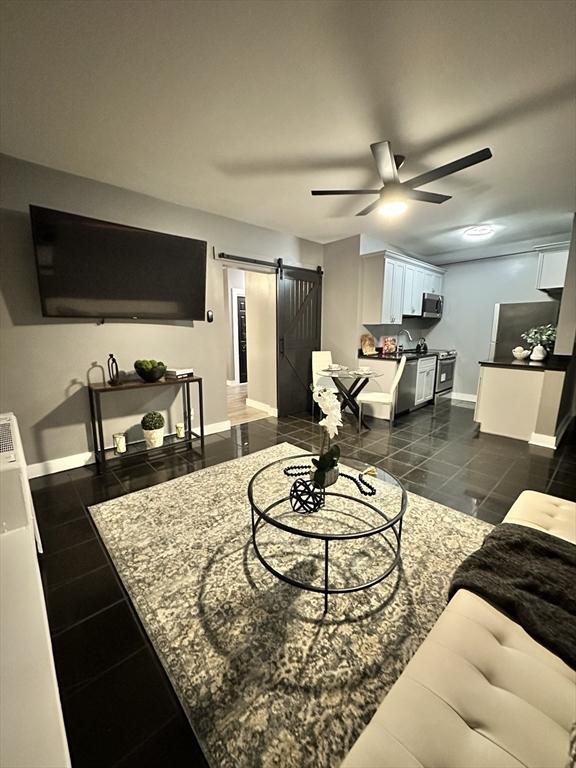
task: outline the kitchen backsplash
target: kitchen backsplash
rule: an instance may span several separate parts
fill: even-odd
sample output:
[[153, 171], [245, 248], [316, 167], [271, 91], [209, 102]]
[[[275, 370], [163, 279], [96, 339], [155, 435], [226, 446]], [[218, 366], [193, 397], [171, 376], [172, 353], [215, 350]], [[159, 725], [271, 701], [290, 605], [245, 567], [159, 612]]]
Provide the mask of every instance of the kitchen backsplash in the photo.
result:
[[412, 343], [405, 334], [401, 334], [399, 341], [405, 347], [415, 346], [418, 338], [423, 337], [425, 338], [432, 328], [436, 326], [440, 320], [432, 318], [405, 317], [401, 325], [394, 324], [368, 325], [364, 326], [375, 338], [377, 343], [381, 336], [393, 336], [397, 338], [400, 330], [403, 329], [409, 331], [413, 339]]

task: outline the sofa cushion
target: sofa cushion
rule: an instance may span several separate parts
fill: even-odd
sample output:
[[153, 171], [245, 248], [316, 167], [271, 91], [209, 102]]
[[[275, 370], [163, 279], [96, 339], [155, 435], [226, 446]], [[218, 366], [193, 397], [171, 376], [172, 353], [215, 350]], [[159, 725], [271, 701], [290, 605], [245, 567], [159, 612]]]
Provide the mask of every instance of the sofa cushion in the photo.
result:
[[568, 751], [568, 734], [576, 712], [576, 674], [558, 658], [529, 637], [523, 629], [473, 593], [461, 589], [451, 601], [342, 764], [342, 768], [501, 768], [526, 766], [530, 768], [564, 768]]
[[564, 499], [533, 491], [524, 491], [519, 496], [503, 520], [504, 523], [514, 523], [524, 525], [538, 530], [545, 531], [576, 545], [576, 503]]

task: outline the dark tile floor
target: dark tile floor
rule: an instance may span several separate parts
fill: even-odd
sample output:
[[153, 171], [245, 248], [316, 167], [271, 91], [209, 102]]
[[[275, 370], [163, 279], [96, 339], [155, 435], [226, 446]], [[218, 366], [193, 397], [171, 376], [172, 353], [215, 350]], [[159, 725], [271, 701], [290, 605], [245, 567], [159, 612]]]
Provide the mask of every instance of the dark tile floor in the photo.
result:
[[[306, 450], [318, 450], [321, 433], [309, 415], [258, 420], [207, 438], [204, 457], [189, 452], [118, 463], [102, 478], [90, 466], [33, 480], [31, 487], [45, 549], [41, 564], [55, 658], [72, 761], [74, 768], [154, 768], [206, 765], [199, 746], [178, 701], [99, 538], [85, 507], [230, 459], [286, 441]], [[383, 467], [400, 477], [408, 490], [493, 523], [499, 522], [522, 490], [533, 489], [576, 500], [576, 430], [572, 429], [556, 452], [517, 441], [478, 433], [470, 406], [445, 401], [399, 417], [392, 431], [385, 422], [372, 422], [372, 429], [358, 435], [353, 423], [347, 422], [337, 438], [343, 454]]]

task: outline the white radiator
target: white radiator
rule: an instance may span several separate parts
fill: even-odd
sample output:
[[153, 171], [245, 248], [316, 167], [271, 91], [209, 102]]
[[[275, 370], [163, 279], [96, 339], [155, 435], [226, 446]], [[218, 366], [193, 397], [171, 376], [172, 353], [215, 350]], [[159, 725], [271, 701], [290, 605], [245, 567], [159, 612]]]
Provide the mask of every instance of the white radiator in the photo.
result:
[[26, 462], [16, 418], [12, 413], [0, 414], [0, 533], [31, 525], [33, 530], [37, 549], [39, 553], [43, 552], [42, 545], [35, 514], [28, 480]]
[[16, 418], [11, 414], [2, 414], [0, 418], [0, 716], [0, 767], [5, 768], [69, 768], [70, 762], [52, 653], [52, 649], [36, 549], [41, 548], [26, 470], [26, 465]]

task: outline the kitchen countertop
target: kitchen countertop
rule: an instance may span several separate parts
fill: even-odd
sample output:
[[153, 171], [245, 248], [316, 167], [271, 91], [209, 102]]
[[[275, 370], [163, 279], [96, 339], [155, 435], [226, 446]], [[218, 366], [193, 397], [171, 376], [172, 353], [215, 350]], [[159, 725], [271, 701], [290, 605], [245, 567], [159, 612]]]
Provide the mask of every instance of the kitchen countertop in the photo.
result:
[[377, 353], [369, 355], [366, 355], [360, 352], [358, 354], [358, 359], [398, 361], [405, 355], [409, 359], [417, 359], [429, 357], [437, 357], [437, 352], [416, 352], [415, 350], [409, 349], [402, 352], [382, 354]]
[[535, 361], [528, 359], [522, 360], [518, 360], [514, 358], [503, 358], [492, 360], [478, 361], [481, 366], [529, 370], [538, 370], [563, 371], [567, 370], [571, 357], [570, 355], [550, 355], [541, 361]]

